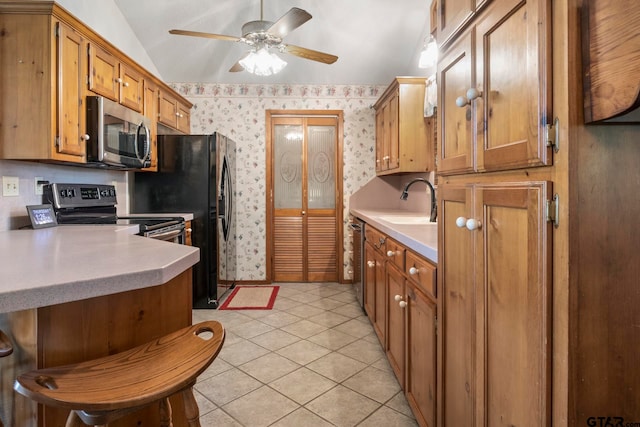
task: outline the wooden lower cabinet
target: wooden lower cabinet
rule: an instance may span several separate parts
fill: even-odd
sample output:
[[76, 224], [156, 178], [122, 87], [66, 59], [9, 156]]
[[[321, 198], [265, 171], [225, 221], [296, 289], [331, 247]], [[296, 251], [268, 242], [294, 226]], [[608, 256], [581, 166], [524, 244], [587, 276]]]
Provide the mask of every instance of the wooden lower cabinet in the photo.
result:
[[437, 351], [436, 327], [437, 321], [436, 282], [436, 266], [397, 242], [367, 225], [369, 242], [365, 243], [365, 309], [381, 341], [391, 367], [405, 393], [408, 402], [420, 426], [435, 426], [436, 418], [436, 383]]
[[439, 426], [475, 425], [480, 426], [548, 426], [551, 421], [551, 264], [550, 259], [551, 223], [547, 222], [545, 207], [552, 186], [547, 182], [522, 182], [487, 184], [441, 184], [439, 189], [441, 230], [439, 243], [438, 312], [442, 313], [438, 338], [439, 360]]
[[364, 251], [366, 267], [365, 272], [365, 310], [382, 345], [385, 346], [386, 326], [386, 301], [385, 270], [385, 260], [381, 252], [375, 248], [370, 242], [366, 242]]

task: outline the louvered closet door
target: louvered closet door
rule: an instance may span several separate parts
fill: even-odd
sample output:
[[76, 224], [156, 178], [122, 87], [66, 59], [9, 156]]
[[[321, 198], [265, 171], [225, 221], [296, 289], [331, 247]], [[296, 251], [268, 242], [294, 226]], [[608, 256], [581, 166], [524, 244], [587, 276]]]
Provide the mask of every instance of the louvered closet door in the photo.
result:
[[338, 277], [336, 199], [336, 173], [337, 119], [332, 117], [279, 117], [272, 120], [273, 150], [273, 190], [274, 212], [273, 237], [273, 281], [336, 281]]

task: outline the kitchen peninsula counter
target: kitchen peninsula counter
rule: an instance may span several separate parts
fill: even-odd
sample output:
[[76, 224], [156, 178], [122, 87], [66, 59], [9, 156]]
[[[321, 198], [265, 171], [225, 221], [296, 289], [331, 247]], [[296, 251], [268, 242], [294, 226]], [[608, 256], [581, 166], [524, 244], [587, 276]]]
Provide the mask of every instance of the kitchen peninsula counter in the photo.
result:
[[389, 217], [413, 219], [416, 218], [427, 218], [426, 214], [419, 212], [411, 212], [399, 210], [391, 210], [352, 208], [350, 210], [351, 214], [361, 219], [405, 246], [410, 249], [423, 256], [435, 264], [437, 264], [438, 257], [437, 250], [437, 230], [438, 226], [434, 224], [401, 224], [388, 221], [384, 219]]
[[138, 226], [87, 225], [74, 225], [32, 230], [15, 230], [0, 233], [0, 257], [2, 264], [0, 271], [0, 313], [40, 307], [148, 287], [165, 283], [199, 261], [199, 248], [164, 242], [137, 236]]
[[[0, 327], [12, 340], [14, 351], [9, 357], [0, 358], [0, 418], [6, 425], [27, 427], [64, 425], [68, 411], [38, 405], [13, 391], [13, 381], [19, 374], [33, 369], [58, 366], [118, 353], [192, 324], [192, 266], [200, 260], [199, 248], [137, 236], [138, 226], [90, 225], [70, 225], [34, 230], [0, 231]], [[157, 406], [151, 405], [110, 424], [110, 427], [122, 427], [134, 425], [160, 425]], [[174, 427], [187, 427], [181, 397], [171, 397], [171, 403], [175, 413]]]

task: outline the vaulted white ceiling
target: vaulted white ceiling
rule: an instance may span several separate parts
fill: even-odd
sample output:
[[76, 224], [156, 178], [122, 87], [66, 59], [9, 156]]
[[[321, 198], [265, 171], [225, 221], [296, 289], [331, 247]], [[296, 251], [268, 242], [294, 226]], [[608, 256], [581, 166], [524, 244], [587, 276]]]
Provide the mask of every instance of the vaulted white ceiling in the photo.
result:
[[329, 65], [284, 54], [279, 54], [289, 65], [279, 74], [266, 77], [255, 76], [244, 71], [235, 73], [227, 71], [249, 49], [246, 45], [236, 42], [172, 35], [167, 32], [171, 29], [179, 29], [214, 33], [241, 37], [241, 26], [246, 22], [260, 19], [260, 0], [114, 0], [166, 82], [262, 83], [319, 84], [387, 84], [396, 76], [407, 75], [427, 76], [434, 70], [417, 69], [418, 57], [429, 29], [429, 0], [264, 0], [264, 20], [275, 21], [293, 7], [304, 9], [312, 15], [311, 19], [285, 37], [284, 42], [339, 56], [337, 62]]

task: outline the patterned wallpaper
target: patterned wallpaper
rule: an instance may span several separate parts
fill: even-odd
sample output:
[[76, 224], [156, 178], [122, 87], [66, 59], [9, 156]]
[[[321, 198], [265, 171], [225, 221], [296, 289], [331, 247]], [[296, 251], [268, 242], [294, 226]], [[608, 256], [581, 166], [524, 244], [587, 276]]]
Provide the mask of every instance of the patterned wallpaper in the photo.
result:
[[[344, 115], [343, 190], [343, 222], [347, 223], [349, 207], [348, 203], [350, 195], [375, 176], [375, 112], [371, 107], [387, 87], [385, 86], [339, 85], [226, 84], [172, 83], [172, 87], [194, 104], [191, 114], [191, 134], [205, 134], [219, 132], [233, 139], [237, 144], [238, 183], [237, 202], [239, 219], [237, 229], [238, 281], [266, 280], [266, 200], [265, 117], [265, 109], [285, 110], [342, 110]], [[345, 278], [350, 278], [348, 271], [348, 250], [350, 246], [349, 238], [345, 230], [344, 249], [344, 264]]]

